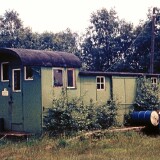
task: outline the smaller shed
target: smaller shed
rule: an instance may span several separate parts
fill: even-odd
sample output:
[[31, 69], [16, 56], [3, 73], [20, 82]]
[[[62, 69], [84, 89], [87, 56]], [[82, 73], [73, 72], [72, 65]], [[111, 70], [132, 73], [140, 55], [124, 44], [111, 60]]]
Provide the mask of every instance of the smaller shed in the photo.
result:
[[94, 102], [103, 103], [107, 103], [107, 101], [114, 97], [117, 101], [119, 105], [117, 117], [118, 123], [122, 126], [124, 122], [124, 114], [128, 114], [130, 109], [134, 109], [132, 108], [131, 108], [135, 102], [137, 85], [137, 79], [138, 77], [142, 77], [151, 78], [153, 83], [158, 85], [159, 84], [160, 85], [158, 82], [160, 77], [160, 74], [140, 73], [119, 72], [107, 72], [87, 71], [83, 71], [79, 72], [81, 84], [81, 95], [85, 95], [84, 99], [87, 104], [91, 98]]

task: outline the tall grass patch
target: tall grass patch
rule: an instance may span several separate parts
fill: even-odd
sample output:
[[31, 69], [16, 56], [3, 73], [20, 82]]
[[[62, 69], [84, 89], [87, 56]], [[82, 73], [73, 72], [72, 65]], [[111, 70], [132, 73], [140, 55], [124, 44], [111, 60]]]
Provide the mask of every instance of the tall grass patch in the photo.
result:
[[84, 133], [82, 133], [77, 136], [70, 136], [62, 135], [58, 138], [52, 138], [47, 135], [37, 139], [38, 138], [29, 139], [29, 141], [18, 142], [8, 141], [8, 139], [6, 143], [0, 145], [0, 159], [3, 160], [11, 159], [14, 160], [53, 160], [92, 160], [109, 160], [113, 159], [118, 160], [150, 160], [150, 159], [159, 160], [159, 152], [160, 144], [158, 143], [160, 140], [160, 136], [147, 136], [141, 133], [134, 132], [130, 131], [122, 133], [110, 132], [106, 131], [102, 136], [91, 135], [86, 137]]

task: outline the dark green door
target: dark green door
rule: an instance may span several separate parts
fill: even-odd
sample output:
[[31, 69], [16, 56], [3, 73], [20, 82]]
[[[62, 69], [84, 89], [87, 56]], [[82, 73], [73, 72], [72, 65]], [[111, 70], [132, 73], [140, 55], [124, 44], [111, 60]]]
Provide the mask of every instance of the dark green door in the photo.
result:
[[10, 114], [11, 114], [10, 116], [11, 130], [16, 131], [23, 131], [23, 103], [22, 96], [23, 98], [22, 89], [22, 82], [21, 69], [17, 68], [18, 69], [12, 69], [12, 75], [11, 79], [12, 85], [10, 93], [10, 104], [9, 102]]

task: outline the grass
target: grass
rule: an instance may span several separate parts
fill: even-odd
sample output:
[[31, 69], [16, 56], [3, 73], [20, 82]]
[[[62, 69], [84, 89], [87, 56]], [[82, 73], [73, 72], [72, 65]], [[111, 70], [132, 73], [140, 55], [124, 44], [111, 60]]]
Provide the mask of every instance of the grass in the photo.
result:
[[62, 136], [59, 138], [49, 138], [48, 136], [44, 136], [40, 138], [32, 138], [27, 141], [23, 140], [19, 141], [18, 140], [14, 141], [13, 140], [5, 139], [0, 141], [0, 160], [59, 160], [154, 160], [159, 160], [160, 154], [159, 150], [160, 148], [160, 136], [149, 136], [135, 132], [131, 131], [132, 132], [118, 133], [107, 133], [102, 135], [96, 136], [94, 135], [86, 137], [81, 135], [79, 138]]

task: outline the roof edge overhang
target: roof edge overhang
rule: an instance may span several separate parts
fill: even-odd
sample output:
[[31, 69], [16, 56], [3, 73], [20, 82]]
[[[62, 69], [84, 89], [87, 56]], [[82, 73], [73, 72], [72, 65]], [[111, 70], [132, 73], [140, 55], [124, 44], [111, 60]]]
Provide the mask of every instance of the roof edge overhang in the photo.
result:
[[138, 73], [124, 72], [109, 72], [95, 71], [80, 71], [79, 74], [81, 76], [134, 76], [132, 77], [141, 76], [152, 76], [159, 77], [160, 75], [160, 74], [156, 74], [146, 73]]
[[22, 62], [20, 57], [15, 51], [5, 48], [0, 48], [0, 61], [2, 61], [11, 63], [15, 63], [19, 65], [22, 65]]

